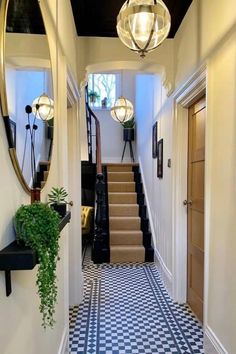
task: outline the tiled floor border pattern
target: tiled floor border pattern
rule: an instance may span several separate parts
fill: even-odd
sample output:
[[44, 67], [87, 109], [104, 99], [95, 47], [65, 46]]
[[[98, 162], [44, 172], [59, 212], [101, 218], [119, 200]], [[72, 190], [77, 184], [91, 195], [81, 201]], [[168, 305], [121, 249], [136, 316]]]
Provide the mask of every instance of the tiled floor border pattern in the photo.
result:
[[85, 279], [84, 300], [80, 306], [70, 309], [70, 353], [85, 354], [130, 354], [181, 353], [203, 353], [203, 334], [201, 325], [191, 311], [188, 306], [174, 303], [169, 296], [161, 280], [157, 269], [154, 263], [112, 264], [94, 265], [90, 260], [90, 255], [88, 251], [84, 258], [83, 266]]

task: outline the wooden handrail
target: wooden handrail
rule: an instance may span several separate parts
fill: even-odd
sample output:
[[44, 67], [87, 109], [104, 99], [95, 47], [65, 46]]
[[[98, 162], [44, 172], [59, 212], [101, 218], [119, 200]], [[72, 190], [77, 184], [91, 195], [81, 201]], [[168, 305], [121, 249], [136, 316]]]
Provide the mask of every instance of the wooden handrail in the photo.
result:
[[86, 103], [86, 104], [88, 111], [94, 119], [95, 123], [96, 131], [96, 165], [97, 175], [98, 175], [102, 174], [102, 170], [101, 153], [101, 138], [100, 127], [100, 123], [98, 119], [90, 107], [88, 103]]

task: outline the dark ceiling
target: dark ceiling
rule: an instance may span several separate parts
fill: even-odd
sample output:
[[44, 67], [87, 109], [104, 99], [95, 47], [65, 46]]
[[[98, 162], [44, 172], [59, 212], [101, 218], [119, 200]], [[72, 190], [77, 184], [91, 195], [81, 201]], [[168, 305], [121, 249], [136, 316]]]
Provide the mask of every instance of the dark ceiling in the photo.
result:
[[[96, 0], [71, 0], [72, 7], [78, 36], [83, 36], [112, 37], [117, 37], [116, 26], [116, 18], [125, 0], [104, 0], [100, 1]], [[171, 29], [168, 38], [173, 38], [179, 27], [189, 7], [193, 0], [164, 0], [164, 1], [170, 12], [171, 16]]]
[[39, 7], [38, 0], [9, 0], [7, 15], [7, 21], [6, 28], [7, 32], [22, 33], [45, 34], [45, 29], [42, 17], [40, 8]]
[[[108, 37], [117, 37], [116, 26], [116, 18], [125, 0], [71, 0], [71, 2], [78, 36], [85, 36]], [[38, 3], [38, 0], [9, 0], [9, 3], [7, 19], [7, 32], [24, 33], [44, 34], [45, 30]], [[171, 13], [171, 29], [168, 37], [173, 38], [179, 27], [192, 1], [193, 0], [163, 0]]]

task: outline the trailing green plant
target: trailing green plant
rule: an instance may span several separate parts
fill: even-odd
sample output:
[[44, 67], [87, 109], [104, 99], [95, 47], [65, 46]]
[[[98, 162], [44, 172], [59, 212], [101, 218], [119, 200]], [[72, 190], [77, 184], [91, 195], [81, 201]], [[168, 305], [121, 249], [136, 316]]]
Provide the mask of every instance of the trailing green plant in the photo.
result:
[[54, 317], [55, 307], [57, 300], [56, 267], [58, 258], [59, 246], [59, 239], [60, 235], [59, 228], [59, 215], [46, 204], [40, 202], [36, 202], [30, 205], [23, 205], [16, 211], [14, 222], [18, 239], [23, 241], [25, 245], [30, 247], [37, 253], [39, 264], [36, 283], [40, 300], [40, 304], [39, 308], [42, 315], [42, 325], [45, 329], [48, 326], [52, 328], [55, 322]]
[[51, 189], [51, 193], [48, 194], [50, 204], [51, 203], [55, 203], [57, 204], [64, 203], [68, 204], [68, 203], [65, 198], [69, 195], [68, 194], [65, 189], [64, 187], [54, 187]]
[[90, 90], [88, 94], [89, 97], [92, 102], [95, 102], [98, 98], [99, 100], [100, 96], [96, 91]]
[[127, 129], [133, 129], [135, 126], [135, 121], [134, 116], [133, 118], [123, 123], [121, 123], [124, 128]]

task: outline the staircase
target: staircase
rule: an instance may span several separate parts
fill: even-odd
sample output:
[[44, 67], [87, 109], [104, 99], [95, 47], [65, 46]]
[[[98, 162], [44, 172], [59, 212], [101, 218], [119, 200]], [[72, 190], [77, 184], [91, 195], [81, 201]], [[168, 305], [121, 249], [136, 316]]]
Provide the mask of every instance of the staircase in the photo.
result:
[[38, 168], [36, 174], [36, 179], [35, 183], [34, 188], [38, 188], [42, 189], [44, 186], [46, 182], [48, 175], [50, 167], [50, 161], [40, 161], [38, 165]]
[[142, 192], [142, 187], [141, 178], [137, 164], [108, 164], [106, 168], [107, 174], [109, 217], [110, 245], [110, 263], [135, 262], [147, 262], [153, 261], [153, 250], [151, 244], [151, 234], [148, 229], [148, 220], [146, 217], [146, 207], [144, 204], [144, 196]]

